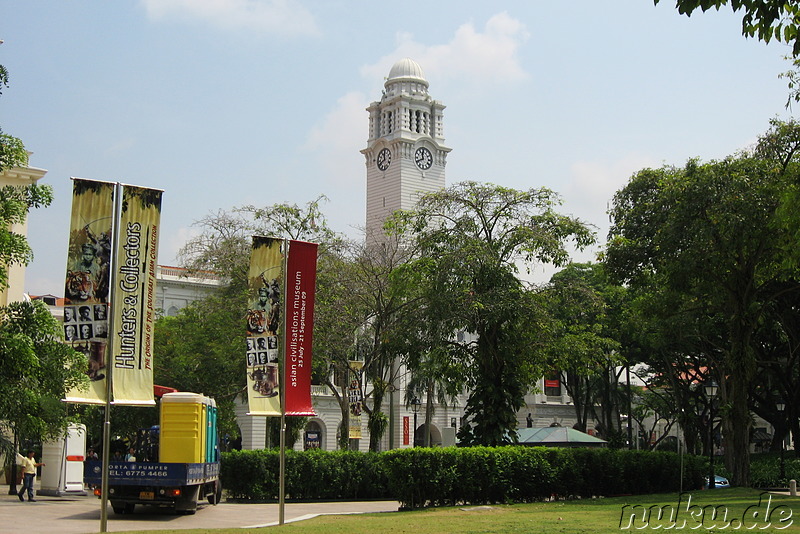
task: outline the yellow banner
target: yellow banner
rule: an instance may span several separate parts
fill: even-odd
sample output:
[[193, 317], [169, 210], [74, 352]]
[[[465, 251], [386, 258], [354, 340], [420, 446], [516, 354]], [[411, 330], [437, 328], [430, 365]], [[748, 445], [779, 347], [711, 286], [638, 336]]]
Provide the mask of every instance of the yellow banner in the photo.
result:
[[248, 404], [249, 408], [248, 415], [271, 416], [281, 416], [280, 395], [280, 371], [281, 367], [279, 346], [282, 346], [281, 318], [285, 240], [254, 235], [248, 275], [249, 295], [246, 330], [246, 353]]
[[69, 239], [63, 327], [65, 342], [87, 356], [88, 366], [86, 372], [90, 380], [88, 387], [71, 390], [64, 399], [69, 402], [104, 404], [106, 400], [107, 378], [108, 311], [113, 210], [114, 183], [77, 179], [73, 179], [73, 197]]
[[349, 439], [362, 439], [362, 420], [361, 416], [363, 407], [363, 399], [360, 384], [361, 370], [363, 366], [363, 362], [359, 361], [350, 361], [350, 379], [348, 383], [349, 411]]
[[112, 384], [114, 404], [135, 405], [155, 405], [153, 390], [153, 327], [155, 319], [155, 290], [158, 244], [162, 191], [125, 185], [122, 194], [122, 209], [119, 224], [119, 241], [116, 252], [114, 301], [112, 307], [114, 330], [112, 348], [113, 373]]

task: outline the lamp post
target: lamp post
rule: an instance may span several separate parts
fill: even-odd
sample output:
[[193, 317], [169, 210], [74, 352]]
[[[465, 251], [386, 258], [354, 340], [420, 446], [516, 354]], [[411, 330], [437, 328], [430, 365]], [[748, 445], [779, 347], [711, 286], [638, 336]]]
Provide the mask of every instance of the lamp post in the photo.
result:
[[417, 430], [417, 415], [421, 407], [421, 403], [420, 399], [415, 395], [410, 402], [412, 411], [414, 415], [413, 444], [415, 448], [417, 445], [417, 440], [416, 436]]
[[713, 437], [714, 415], [714, 399], [717, 393], [718, 387], [712, 378], [704, 387], [706, 395], [709, 401], [709, 474], [708, 489], [715, 489], [714, 459], [714, 446]]
[[[785, 436], [782, 436], [781, 442], [780, 461], [780, 478], [782, 484], [785, 477], [785, 463], [784, 459], [785, 441]], [[780, 418], [785, 422], [784, 411], [786, 406], [784, 401], [781, 399], [776, 402], [776, 407], [779, 413]]]

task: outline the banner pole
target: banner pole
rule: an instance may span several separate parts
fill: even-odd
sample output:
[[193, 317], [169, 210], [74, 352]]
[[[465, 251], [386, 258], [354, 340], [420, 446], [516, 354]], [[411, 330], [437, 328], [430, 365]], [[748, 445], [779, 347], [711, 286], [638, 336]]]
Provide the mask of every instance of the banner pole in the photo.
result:
[[286, 390], [287, 384], [286, 377], [287, 315], [286, 317], [287, 309], [286, 305], [287, 301], [287, 268], [289, 252], [289, 241], [284, 239], [283, 271], [281, 309], [282, 331], [280, 349], [281, 359], [280, 357], [281, 366], [280, 403], [281, 409], [280, 432], [279, 475], [279, 525], [283, 525], [285, 517], [285, 442], [286, 420], [285, 416], [286, 408]]
[[114, 189], [111, 250], [113, 251], [109, 259], [109, 298], [110, 306], [107, 315], [109, 323], [108, 334], [108, 340], [105, 350], [106, 376], [106, 393], [103, 428], [102, 461], [100, 533], [107, 533], [108, 509], [108, 486], [110, 455], [111, 430], [110, 426], [113, 365], [113, 334], [115, 330], [114, 315], [111, 311], [115, 303], [116, 285], [116, 276], [115, 272], [117, 260], [115, 253], [118, 247], [120, 231], [119, 226], [121, 211], [122, 183], [116, 182]]

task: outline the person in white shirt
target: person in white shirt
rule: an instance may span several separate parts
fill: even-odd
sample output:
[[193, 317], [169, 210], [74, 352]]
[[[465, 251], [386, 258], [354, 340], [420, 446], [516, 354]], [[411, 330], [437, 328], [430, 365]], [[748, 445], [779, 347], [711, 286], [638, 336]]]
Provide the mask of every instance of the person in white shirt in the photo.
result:
[[46, 464], [35, 462], [33, 450], [29, 450], [25, 457], [18, 453], [17, 454], [17, 464], [22, 466], [24, 478], [22, 487], [17, 494], [20, 501], [24, 501], [24, 494], [27, 489], [29, 503], [30, 502], [35, 502], [34, 495], [34, 481], [36, 474], [36, 468]]

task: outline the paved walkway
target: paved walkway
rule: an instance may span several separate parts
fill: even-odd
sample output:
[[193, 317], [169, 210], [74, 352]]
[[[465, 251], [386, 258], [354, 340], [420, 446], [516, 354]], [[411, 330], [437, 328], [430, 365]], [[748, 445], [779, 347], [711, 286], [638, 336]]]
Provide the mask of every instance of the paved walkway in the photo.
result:
[[[50, 497], [37, 495], [34, 502], [20, 502], [16, 495], [9, 495], [9, 485], [0, 485], [0, 534], [88, 534], [100, 532], [100, 500], [93, 496]], [[236, 504], [224, 502], [216, 506], [200, 504], [195, 515], [175, 515], [167, 510], [138, 506], [133, 515], [115, 515], [109, 505], [107, 532], [141, 530], [189, 529], [196, 528], [246, 528], [278, 524], [279, 510], [278, 504]], [[284, 519], [287, 523], [326, 514], [344, 514], [398, 511], [399, 503], [395, 501], [365, 501], [360, 502], [286, 503], [284, 511]]]

